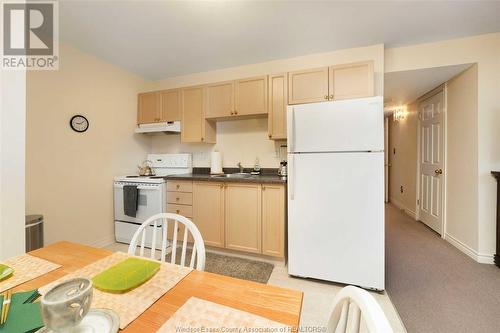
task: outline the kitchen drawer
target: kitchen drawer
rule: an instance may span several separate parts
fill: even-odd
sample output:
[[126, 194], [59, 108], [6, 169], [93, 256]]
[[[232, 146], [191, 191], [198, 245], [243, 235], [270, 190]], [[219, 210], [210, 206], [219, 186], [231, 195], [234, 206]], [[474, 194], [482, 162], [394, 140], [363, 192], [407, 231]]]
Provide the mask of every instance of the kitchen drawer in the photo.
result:
[[182, 181], [168, 180], [167, 183], [167, 191], [184, 192], [192, 192], [193, 186], [192, 181]]
[[192, 206], [188, 205], [171, 204], [167, 204], [167, 212], [170, 213], [178, 214], [183, 216], [191, 218], [192, 216]]
[[182, 192], [178, 192], [168, 191], [167, 194], [167, 203], [171, 204], [192, 205], [192, 193]]

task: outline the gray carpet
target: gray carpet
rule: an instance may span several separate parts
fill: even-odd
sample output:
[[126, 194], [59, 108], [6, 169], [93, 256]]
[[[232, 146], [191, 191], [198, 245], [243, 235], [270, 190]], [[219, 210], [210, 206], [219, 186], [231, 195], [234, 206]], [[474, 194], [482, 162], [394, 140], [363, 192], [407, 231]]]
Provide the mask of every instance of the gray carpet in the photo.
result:
[[493, 265], [479, 264], [461, 252], [423, 224], [415, 221], [391, 205], [386, 207], [386, 289], [409, 333], [472, 332], [490, 333], [500, 332], [500, 269]]
[[[274, 265], [269, 263], [237, 257], [218, 254], [210, 252], [206, 252], [205, 271], [232, 277], [266, 284], [270, 278]], [[181, 255], [181, 249], [178, 249], [176, 255], [176, 262], [179, 263]], [[188, 258], [191, 259], [191, 250], [188, 249], [186, 255], [186, 262], [189, 262]], [[170, 262], [171, 255], [167, 254], [166, 258], [167, 262]]]

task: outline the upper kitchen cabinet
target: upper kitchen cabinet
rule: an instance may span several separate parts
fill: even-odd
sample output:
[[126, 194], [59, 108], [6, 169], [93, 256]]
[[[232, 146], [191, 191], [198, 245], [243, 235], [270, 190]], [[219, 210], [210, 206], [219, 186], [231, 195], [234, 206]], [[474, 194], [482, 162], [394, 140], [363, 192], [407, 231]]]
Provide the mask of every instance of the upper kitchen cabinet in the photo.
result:
[[366, 61], [357, 63], [332, 66], [300, 71], [288, 72], [288, 104], [297, 104], [365, 97], [373, 96], [374, 92], [374, 70], [373, 61]]
[[374, 95], [374, 68], [373, 61], [364, 62], [351, 64], [331, 66], [329, 69], [329, 99], [337, 100], [344, 99], [368, 97]]
[[283, 72], [282, 74], [270, 75], [268, 83], [269, 90], [268, 94], [269, 104], [268, 109], [269, 113], [268, 118], [268, 130], [269, 138], [274, 140], [285, 139], [287, 138], [286, 113], [287, 107], [288, 93], [287, 74]]
[[212, 84], [207, 85], [207, 109], [205, 115], [206, 118], [215, 118], [228, 117], [235, 114], [234, 105], [234, 81], [227, 82], [223, 82]]
[[160, 107], [160, 96], [158, 92], [150, 92], [146, 93], [142, 93], [138, 94], [138, 115], [137, 120], [138, 124], [142, 124], [159, 122], [161, 120]]
[[254, 115], [267, 114], [268, 110], [267, 99], [268, 98], [267, 81], [267, 76], [256, 77], [238, 80], [235, 83], [235, 106], [234, 115]]
[[185, 88], [181, 90], [181, 142], [196, 142], [215, 143], [216, 135], [216, 127], [215, 123], [205, 120], [204, 114], [205, 110], [205, 100], [206, 88], [202, 86], [195, 87]]
[[174, 89], [172, 90], [160, 91], [160, 102], [161, 120], [168, 122], [173, 121], [177, 121], [181, 119], [181, 89]]
[[298, 71], [288, 72], [288, 104], [297, 104], [319, 102], [328, 100], [328, 90], [329, 70], [328, 66], [319, 68]]

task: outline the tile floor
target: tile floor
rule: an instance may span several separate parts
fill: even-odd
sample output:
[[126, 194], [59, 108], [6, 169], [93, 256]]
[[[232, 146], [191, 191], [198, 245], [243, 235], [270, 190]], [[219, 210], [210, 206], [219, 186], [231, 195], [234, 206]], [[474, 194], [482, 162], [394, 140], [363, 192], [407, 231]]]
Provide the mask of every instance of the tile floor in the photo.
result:
[[[274, 263], [275, 267], [268, 282], [270, 284], [278, 286], [302, 291], [304, 295], [303, 305], [301, 319], [301, 326], [326, 326], [332, 309], [334, 296], [344, 285], [314, 280], [290, 277], [287, 272], [287, 269], [284, 263], [279, 261], [265, 260]], [[405, 333], [406, 331], [400, 319], [398, 314], [386, 292], [381, 293], [371, 292], [380, 304], [391, 324], [395, 333]], [[126, 252], [129, 245], [115, 243], [105, 247], [113, 251], [121, 251]], [[259, 260], [264, 259], [245, 255], [239, 255], [232, 253], [228, 255], [234, 255]], [[222, 251], [213, 251], [219, 253], [225, 253]]]

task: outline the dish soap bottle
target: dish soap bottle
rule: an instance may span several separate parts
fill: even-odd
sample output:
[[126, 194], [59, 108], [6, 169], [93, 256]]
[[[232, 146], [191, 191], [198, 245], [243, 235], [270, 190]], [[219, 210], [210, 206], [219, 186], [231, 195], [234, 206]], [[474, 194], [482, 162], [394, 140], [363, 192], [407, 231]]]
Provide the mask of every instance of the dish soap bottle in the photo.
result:
[[260, 159], [256, 158], [253, 170], [251, 172], [252, 175], [260, 175], [261, 173], [261, 168], [259, 164], [259, 160]]

